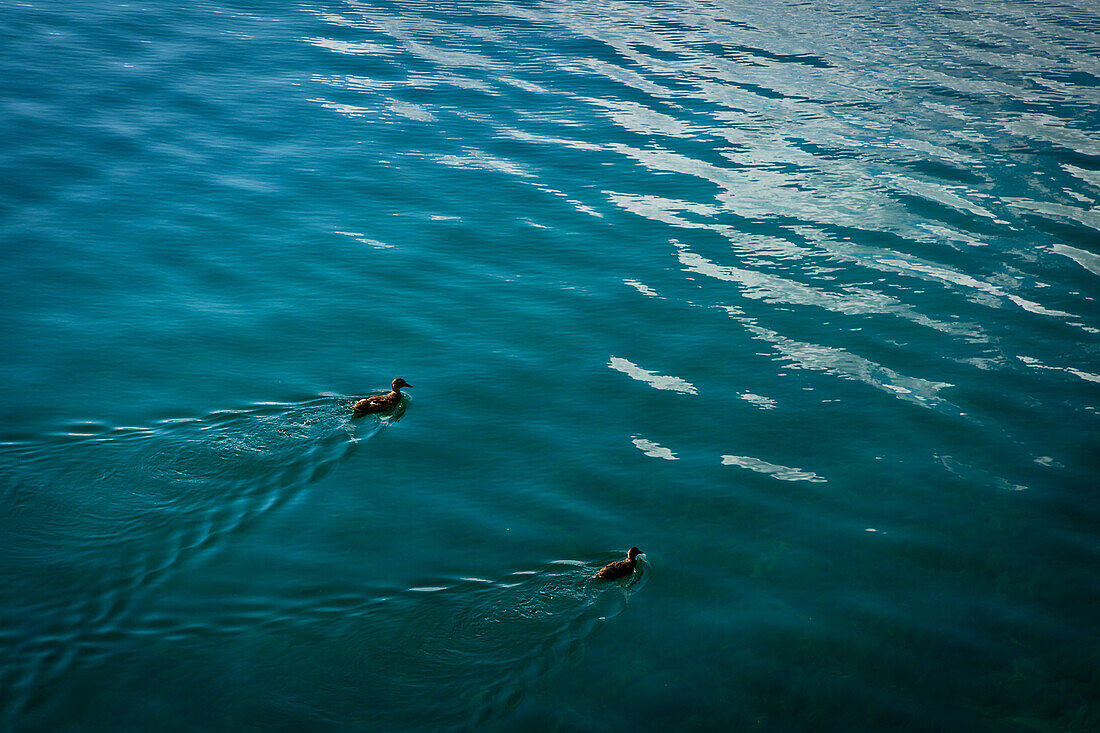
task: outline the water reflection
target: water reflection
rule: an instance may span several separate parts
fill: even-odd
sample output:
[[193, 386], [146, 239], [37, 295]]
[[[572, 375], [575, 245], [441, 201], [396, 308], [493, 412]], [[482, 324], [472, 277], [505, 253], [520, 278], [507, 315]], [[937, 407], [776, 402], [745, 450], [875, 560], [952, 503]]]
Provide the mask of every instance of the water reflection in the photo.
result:
[[647, 439], [635, 436], [632, 440], [633, 444], [647, 456], [669, 460], [678, 460], [677, 456], [669, 449]]
[[610, 368], [628, 375], [636, 380], [647, 384], [656, 389], [677, 392], [687, 394], [698, 394], [696, 387], [683, 379], [675, 376], [663, 375], [642, 368], [627, 359], [612, 356], [608, 364]]
[[750, 456], [722, 455], [722, 465], [734, 465], [784, 481], [805, 481], [815, 483], [824, 483], [826, 480], [811, 471], [775, 464]]

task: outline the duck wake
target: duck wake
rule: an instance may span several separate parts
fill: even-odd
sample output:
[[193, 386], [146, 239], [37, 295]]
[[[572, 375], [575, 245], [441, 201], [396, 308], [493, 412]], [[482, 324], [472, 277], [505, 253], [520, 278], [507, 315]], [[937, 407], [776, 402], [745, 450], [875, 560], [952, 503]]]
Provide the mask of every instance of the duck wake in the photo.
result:
[[346, 397], [326, 396], [294, 403], [267, 403], [190, 418], [165, 420], [148, 427], [109, 427], [84, 423], [43, 439], [0, 443], [0, 556], [5, 557], [0, 576], [5, 592], [0, 599], [0, 614], [20, 622], [0, 633], [4, 661], [0, 667], [0, 688], [11, 692], [0, 714], [0, 722], [10, 721], [27, 702], [21, 691], [44, 688], [43, 682], [63, 673], [73, 662], [111, 649], [111, 641], [134, 625], [133, 609], [168, 576], [211, 552], [241, 527], [294, 498], [306, 486], [325, 474], [359, 441], [370, 438], [386, 426], [386, 419], [352, 420]]

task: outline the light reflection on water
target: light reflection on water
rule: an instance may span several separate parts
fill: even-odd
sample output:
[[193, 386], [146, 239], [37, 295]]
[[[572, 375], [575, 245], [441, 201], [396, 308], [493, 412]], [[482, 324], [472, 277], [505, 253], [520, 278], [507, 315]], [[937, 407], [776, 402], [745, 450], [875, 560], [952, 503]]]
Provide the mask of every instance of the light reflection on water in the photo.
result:
[[[1088, 2], [844, 3], [398, 3], [342, 0], [259, 13], [213, 6], [12, 8], [0, 111], [14, 142], [1, 152], [7, 286], [1, 474], [0, 723], [32, 729], [155, 730], [180, 719], [208, 729], [513, 727], [582, 729], [1093, 729], [1100, 720], [1094, 692], [1095, 506], [1100, 169], [1100, 22]], [[420, 386], [408, 415], [351, 420], [345, 395], [401, 372]], [[586, 578], [635, 541], [654, 555], [633, 585], [592, 586]]]

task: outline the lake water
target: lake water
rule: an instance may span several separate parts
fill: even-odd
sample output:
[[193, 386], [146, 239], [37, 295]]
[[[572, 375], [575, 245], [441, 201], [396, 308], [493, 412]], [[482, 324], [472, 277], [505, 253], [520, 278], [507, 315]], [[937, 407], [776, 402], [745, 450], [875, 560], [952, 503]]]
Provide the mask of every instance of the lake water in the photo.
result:
[[[0, 729], [19, 731], [445, 730], [1086, 731], [1100, 729], [1100, 500], [1100, 13], [1092, 0], [1044, 2], [590, 2], [39, 2], [0, 4], [0, 268], [5, 294], [0, 333]], [[353, 418], [347, 406], [402, 376], [413, 385], [397, 414]], [[646, 552], [631, 582], [589, 583], [588, 576], [635, 544]]]

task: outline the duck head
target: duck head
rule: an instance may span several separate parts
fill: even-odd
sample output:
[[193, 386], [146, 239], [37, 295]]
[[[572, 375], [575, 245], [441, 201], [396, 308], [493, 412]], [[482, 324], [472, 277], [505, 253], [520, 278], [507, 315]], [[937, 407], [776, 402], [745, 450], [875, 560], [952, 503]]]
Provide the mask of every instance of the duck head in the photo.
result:
[[392, 390], [399, 393], [402, 387], [409, 387], [413, 386], [409, 384], [402, 378], [395, 378], [392, 383]]
[[628, 552], [628, 558], [632, 560], [636, 558], [639, 554], [643, 554], [639, 548], [635, 547], [631, 547]]

